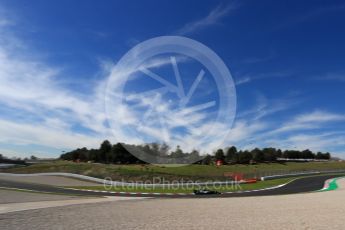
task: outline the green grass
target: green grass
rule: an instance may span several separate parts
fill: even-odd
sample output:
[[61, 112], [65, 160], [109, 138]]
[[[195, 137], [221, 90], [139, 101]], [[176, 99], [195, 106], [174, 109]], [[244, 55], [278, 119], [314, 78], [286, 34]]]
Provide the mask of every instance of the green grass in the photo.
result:
[[236, 172], [245, 173], [248, 177], [261, 176], [267, 174], [292, 172], [297, 171], [336, 169], [345, 169], [345, 162], [331, 162], [289, 163], [284, 164], [274, 163], [265, 163], [254, 165], [227, 165], [219, 167], [211, 165], [191, 165], [179, 167], [173, 167], [149, 165], [119, 165], [105, 164], [83, 163], [76, 163], [64, 161], [54, 161], [56, 162], [45, 163], [24, 167], [20, 167], [0, 170], [1, 172], [22, 173], [58, 172], [63, 172], [74, 173], [101, 178], [110, 177], [114, 180], [139, 181], [153, 180], [153, 178], [163, 178], [166, 180], [196, 180], [200, 181], [215, 180], [224, 180], [228, 179], [222, 175], [226, 172]]
[[167, 187], [169, 186], [163, 187], [147, 187], [147, 188], [140, 186], [135, 187], [129, 186], [114, 186], [110, 188], [106, 188], [103, 186], [81, 186], [67, 187], [70, 188], [86, 189], [93, 190], [104, 190], [120, 192], [135, 192], [158, 193], [192, 193], [194, 189], [206, 188], [211, 190], [215, 190], [221, 192], [226, 192], [246, 190], [253, 190], [267, 188], [275, 186], [286, 183], [294, 179], [295, 178], [281, 178], [283, 179], [278, 179], [266, 181], [260, 181], [256, 183], [248, 184], [240, 184], [239, 186], [235, 185], [219, 186], [183, 186]]

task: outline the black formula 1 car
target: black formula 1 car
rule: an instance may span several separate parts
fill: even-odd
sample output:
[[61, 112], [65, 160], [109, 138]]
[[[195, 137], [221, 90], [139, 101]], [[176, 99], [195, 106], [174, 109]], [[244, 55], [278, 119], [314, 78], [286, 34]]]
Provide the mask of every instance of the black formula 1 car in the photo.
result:
[[195, 195], [216, 195], [221, 194], [220, 192], [216, 191], [209, 190], [205, 189], [197, 189], [199, 190], [195, 190], [193, 191]]

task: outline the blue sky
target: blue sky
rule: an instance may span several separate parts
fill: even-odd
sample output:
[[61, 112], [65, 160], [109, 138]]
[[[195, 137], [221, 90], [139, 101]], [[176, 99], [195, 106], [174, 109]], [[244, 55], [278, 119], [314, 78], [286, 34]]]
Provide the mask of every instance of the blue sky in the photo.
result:
[[[83, 146], [96, 148], [102, 140], [107, 138], [113, 141], [138, 142], [137, 137], [121, 131], [113, 138], [104, 109], [104, 93], [107, 80], [117, 62], [126, 52], [139, 43], [154, 37], [168, 35], [184, 36], [201, 42], [216, 52], [230, 70], [236, 86], [237, 100], [237, 110], [235, 119], [225, 145], [235, 145], [242, 149], [271, 146], [284, 149], [310, 149], [314, 151], [328, 151], [345, 158], [345, 110], [343, 100], [345, 96], [345, 1], [131, 1], [102, 1], [101, 5], [93, 1], [0, 1], [0, 152], [9, 156], [27, 156], [33, 154], [44, 157], [56, 157], [63, 151]], [[184, 79], [188, 89], [198, 73], [197, 65], [186, 62], [181, 63], [181, 72], [193, 77]], [[127, 87], [128, 92], [154, 88], [154, 83], [137, 79]], [[162, 64], [156, 71], [167, 74], [169, 66]], [[118, 112], [118, 120], [130, 122], [125, 113]], [[211, 81], [205, 83], [201, 91], [205, 93], [207, 88], [214, 89]], [[172, 121], [176, 122], [180, 118], [177, 114]], [[201, 103], [202, 99], [195, 99], [196, 104]], [[193, 146], [193, 138], [187, 143]], [[207, 72], [204, 79], [211, 78]], [[218, 97], [213, 92], [209, 97]], [[207, 146], [208, 151], [212, 151], [212, 146]]]

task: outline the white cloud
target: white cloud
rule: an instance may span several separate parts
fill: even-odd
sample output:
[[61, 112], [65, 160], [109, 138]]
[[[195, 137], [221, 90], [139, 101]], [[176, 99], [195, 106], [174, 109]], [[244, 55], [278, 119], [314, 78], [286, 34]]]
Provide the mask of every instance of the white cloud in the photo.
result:
[[280, 29], [309, 21], [315, 18], [323, 16], [323, 15], [332, 13], [335, 14], [338, 12], [344, 11], [345, 9], [345, 5], [344, 3], [341, 3], [337, 4], [329, 4], [326, 6], [324, 5], [320, 7], [308, 9], [308, 11], [303, 12], [299, 14], [289, 18], [282, 23], [279, 24], [276, 28], [276, 29]]
[[279, 112], [291, 109], [292, 107], [297, 105], [300, 101], [296, 101], [295, 97], [287, 96], [284, 97], [279, 99], [270, 99], [266, 98], [263, 94], [259, 93], [257, 93], [256, 98], [256, 103], [254, 107], [238, 114], [237, 117], [243, 119], [245, 118], [251, 120], [258, 120], [262, 119]]
[[298, 149], [300, 150], [309, 149], [313, 151], [328, 151], [332, 153], [334, 152], [339, 154], [343, 153], [342, 150], [345, 146], [345, 132], [337, 131], [330, 132], [326, 131], [328, 126], [334, 123], [337, 124], [345, 120], [344, 115], [317, 110], [313, 112], [304, 114], [297, 115], [291, 119], [286, 121], [282, 121], [279, 125], [269, 121], [268, 128], [263, 132], [256, 133], [249, 139], [252, 144], [248, 144], [245, 148], [251, 148], [260, 146], [265, 147], [269, 146], [284, 149]]
[[306, 114], [302, 114], [302, 115], [296, 117], [295, 122], [300, 123], [308, 123], [306, 122], [314, 123], [331, 122], [340, 121], [344, 121], [345, 119], [345, 115], [332, 113], [324, 111], [314, 111], [314, 112]]
[[5, 26], [9, 26], [15, 24], [13, 22], [7, 19], [1, 19], [0, 17], [0, 27]]
[[315, 79], [319, 80], [327, 80], [334, 81], [345, 82], [345, 74], [333, 73], [329, 73], [323, 76], [320, 76]]
[[7, 12], [0, 4], [0, 28], [3, 27], [5, 27], [15, 25], [14, 21], [10, 19], [9, 14], [10, 16], [9, 12]]
[[252, 64], [264, 62], [272, 60], [275, 56], [275, 53], [271, 51], [267, 56], [261, 57], [252, 57], [246, 58], [243, 62], [248, 64]]
[[345, 115], [327, 112], [325, 111], [314, 111], [314, 112], [298, 115], [291, 121], [287, 122], [276, 129], [270, 132], [271, 134], [284, 133], [293, 131], [310, 130], [314, 129], [315, 130], [320, 128], [322, 124], [334, 122], [345, 121]]
[[252, 78], [248, 76], [243, 76], [245, 77], [241, 77], [241, 78], [236, 80], [235, 82], [236, 86], [251, 82], [252, 80]]
[[0, 49], [0, 102], [4, 105], [33, 113], [44, 118], [49, 112], [49, 116], [56, 116], [64, 120], [69, 117], [68, 121], [72, 122], [76, 119], [81, 120], [86, 127], [96, 131], [100, 131], [102, 127], [94, 126], [96, 120], [101, 123], [102, 118], [98, 115], [95, 116], [92, 112], [92, 109], [99, 111], [103, 110], [98, 105], [97, 101], [91, 100], [87, 97], [79, 98], [67, 89], [60, 87], [55, 78], [58, 74], [58, 70], [44, 65], [40, 63], [26, 60], [25, 59], [11, 56], [5, 49]]
[[238, 5], [237, 5], [233, 3], [225, 6], [223, 5], [219, 5], [215, 8], [205, 17], [192, 22], [188, 23], [176, 32], [176, 34], [183, 35], [190, 34], [216, 24], [220, 22], [222, 18], [224, 18], [229, 12], [238, 8]]
[[317, 134], [296, 134], [292, 135], [285, 139], [274, 139], [270, 140], [270, 143], [274, 143], [282, 148], [287, 149], [295, 149], [302, 150], [309, 149], [315, 151], [334, 152], [334, 151], [338, 152], [341, 147], [342, 150], [345, 146], [345, 135], [337, 133], [321, 133]]
[[[9, 143], [31, 145], [30, 144], [61, 148], [74, 148], [82, 146], [95, 147], [99, 145], [100, 140], [108, 136], [107, 130], [104, 125], [105, 117], [103, 113], [103, 109], [101, 90], [95, 90], [90, 96], [78, 95], [59, 84], [58, 77], [60, 77], [60, 72], [58, 68], [47, 65], [44, 61], [33, 57], [34, 51], [26, 47], [24, 48], [25, 43], [22, 41], [11, 32], [10, 24], [6, 23], [7, 27], [0, 27], [0, 105], [4, 108], [10, 108], [18, 114], [22, 114], [22, 120], [16, 120], [15, 116], [10, 116], [10, 114], [3, 114], [0, 117], [0, 142], [7, 144]], [[93, 131], [98, 135], [94, 136], [82, 134], [77, 131], [73, 130], [75, 123]], [[103, 87], [101, 82], [96, 88]]]
[[41, 125], [33, 124], [21, 123], [17, 121], [15, 122], [0, 120], [0, 142], [7, 143], [13, 143], [25, 145], [32, 144], [43, 145], [55, 148], [74, 148], [84, 146], [90, 146], [94, 147], [98, 146], [102, 139], [83, 135], [65, 129], [64, 125], [59, 124], [59, 120], [58, 123], [59, 125], [47, 123]]
[[282, 72], [273, 72], [271, 73], [253, 74], [246, 74], [242, 76], [237, 76], [235, 79], [235, 83], [237, 86], [253, 82], [254, 81], [268, 79], [268, 78], [272, 79], [277, 78], [275, 79], [289, 77], [290, 75], [286, 73]]

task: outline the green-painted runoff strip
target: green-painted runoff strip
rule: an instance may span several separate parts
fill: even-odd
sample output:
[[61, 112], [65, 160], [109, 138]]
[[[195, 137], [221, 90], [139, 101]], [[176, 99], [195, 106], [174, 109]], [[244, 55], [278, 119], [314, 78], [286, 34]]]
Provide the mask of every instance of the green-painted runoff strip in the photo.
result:
[[318, 191], [332, 191], [338, 189], [338, 187], [337, 180], [342, 179], [345, 177], [340, 177], [332, 179], [330, 183], [329, 184], [328, 188], [322, 189]]
[[329, 185], [328, 190], [336, 190], [338, 187], [337, 183], [337, 179], [335, 179], [331, 181]]

